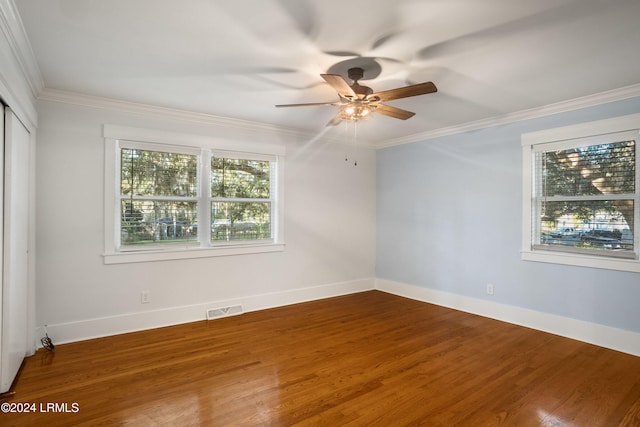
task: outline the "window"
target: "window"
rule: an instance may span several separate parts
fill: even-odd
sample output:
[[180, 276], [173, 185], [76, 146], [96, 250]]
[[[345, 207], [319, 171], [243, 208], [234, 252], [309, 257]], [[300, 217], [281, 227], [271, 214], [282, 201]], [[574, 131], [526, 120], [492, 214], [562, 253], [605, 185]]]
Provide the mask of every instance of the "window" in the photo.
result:
[[122, 142], [119, 148], [120, 168], [119, 186], [120, 190], [119, 203], [121, 212], [119, 224], [120, 228], [120, 244], [121, 248], [141, 246], [197, 242], [197, 236], [192, 227], [197, 223], [198, 203], [198, 163], [199, 155], [182, 152], [161, 151], [169, 148], [143, 149], [145, 145]]
[[633, 271], [640, 271], [639, 251], [640, 197], [637, 148], [640, 124], [640, 114], [523, 135], [524, 185], [523, 259]]
[[273, 169], [273, 162], [265, 158], [259, 159], [255, 156], [244, 158], [235, 157], [230, 153], [221, 153], [219, 157], [215, 156], [211, 158], [211, 208], [212, 216], [211, 241], [271, 240], [271, 221], [273, 201], [271, 196], [274, 192], [271, 184], [274, 180], [271, 173]]
[[[234, 143], [233, 148], [252, 148], [258, 152], [226, 150], [225, 144], [207, 141], [200, 138], [147, 131], [140, 137], [140, 130], [105, 125], [106, 148], [107, 195], [105, 221], [105, 262], [112, 263], [278, 251], [283, 249], [280, 222], [281, 211], [279, 179], [283, 147], [244, 146]], [[126, 137], [113, 138], [118, 134]]]

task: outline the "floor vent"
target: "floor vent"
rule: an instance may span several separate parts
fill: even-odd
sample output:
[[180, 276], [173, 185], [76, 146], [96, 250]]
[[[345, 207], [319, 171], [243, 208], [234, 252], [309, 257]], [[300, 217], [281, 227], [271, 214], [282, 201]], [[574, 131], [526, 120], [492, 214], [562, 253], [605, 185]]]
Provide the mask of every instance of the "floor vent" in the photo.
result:
[[207, 316], [207, 320], [212, 320], [220, 318], [225, 317], [242, 314], [243, 313], [243, 309], [241, 305], [234, 305], [232, 306], [214, 308], [208, 309], [206, 314]]

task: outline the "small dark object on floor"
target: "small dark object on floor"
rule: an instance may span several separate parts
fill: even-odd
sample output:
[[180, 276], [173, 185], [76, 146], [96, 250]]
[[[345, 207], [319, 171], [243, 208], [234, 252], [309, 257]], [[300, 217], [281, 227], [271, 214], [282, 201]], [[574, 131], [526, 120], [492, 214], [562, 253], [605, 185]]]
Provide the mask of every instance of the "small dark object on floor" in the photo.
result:
[[55, 346], [54, 345], [52, 341], [48, 336], [48, 334], [46, 330], [46, 324], [45, 327], [45, 337], [41, 338], [41, 342], [43, 347], [48, 350], [51, 351], [53, 351]]

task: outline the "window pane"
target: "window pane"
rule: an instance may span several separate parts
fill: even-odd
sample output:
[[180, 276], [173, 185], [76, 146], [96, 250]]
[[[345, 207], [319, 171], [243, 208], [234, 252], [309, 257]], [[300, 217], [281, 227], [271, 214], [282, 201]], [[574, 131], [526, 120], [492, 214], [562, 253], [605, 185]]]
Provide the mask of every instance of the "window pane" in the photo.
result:
[[625, 141], [616, 143], [595, 145], [562, 150], [539, 153], [537, 159], [541, 164], [541, 177], [537, 194], [549, 196], [574, 196], [608, 194], [631, 194], [635, 192], [635, 141]]
[[634, 200], [617, 200], [601, 201], [579, 201], [567, 202], [563, 201], [543, 202], [541, 208], [540, 222], [536, 228], [540, 230], [539, 239], [540, 244], [561, 245], [590, 250], [605, 250], [634, 253], [634, 241], [633, 237], [634, 229]]
[[197, 242], [197, 202], [156, 201], [122, 200], [121, 207], [121, 245], [137, 245], [151, 243]]
[[270, 198], [270, 161], [264, 161], [237, 159], [216, 158], [212, 158], [211, 165], [211, 191], [212, 197], [235, 198]]
[[267, 202], [213, 202], [211, 205], [212, 214], [211, 241], [248, 240], [254, 240], [271, 239], [271, 203]]
[[198, 161], [196, 155], [133, 149], [121, 149], [121, 195], [166, 196], [176, 196], [193, 197], [197, 195], [197, 167]]

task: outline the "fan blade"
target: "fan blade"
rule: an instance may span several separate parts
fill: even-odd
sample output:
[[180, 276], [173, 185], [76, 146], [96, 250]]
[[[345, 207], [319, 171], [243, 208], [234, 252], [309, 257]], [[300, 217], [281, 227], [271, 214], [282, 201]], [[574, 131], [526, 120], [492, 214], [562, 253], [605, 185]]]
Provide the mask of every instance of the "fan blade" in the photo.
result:
[[338, 105], [342, 105], [342, 103], [338, 102], [320, 102], [318, 103], [309, 103], [289, 104], [285, 104], [275, 105], [275, 107], [292, 107], [311, 106], [317, 106]]
[[335, 89], [341, 97], [346, 98], [356, 98], [357, 96], [353, 90], [344, 79], [342, 76], [335, 74], [321, 74], [321, 77]]
[[334, 116], [327, 124], [326, 126], [335, 126], [339, 125], [342, 121], [342, 117], [340, 112]]
[[431, 82], [426, 82], [413, 85], [375, 93], [368, 95], [367, 99], [377, 102], [381, 102], [427, 94], [437, 92], [436, 86]]
[[378, 104], [375, 109], [374, 112], [398, 119], [405, 120], [414, 117], [415, 113], [395, 107], [390, 106], [382, 104]]

